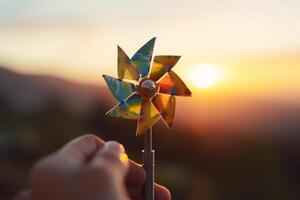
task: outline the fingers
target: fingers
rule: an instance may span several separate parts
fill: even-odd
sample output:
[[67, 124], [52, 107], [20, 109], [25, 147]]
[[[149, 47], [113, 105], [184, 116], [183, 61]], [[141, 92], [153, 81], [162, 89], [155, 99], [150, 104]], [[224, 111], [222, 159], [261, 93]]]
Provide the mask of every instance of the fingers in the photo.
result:
[[[91, 165], [96, 167], [103, 166], [102, 172], [103, 170], [105, 173], [105, 169], [110, 169], [106, 174], [110, 174], [111, 173], [116, 174], [115, 167], [122, 171], [121, 172], [121, 176], [116, 177], [123, 179], [127, 169], [128, 173], [126, 179], [126, 183], [131, 199], [143, 199], [143, 186], [145, 182], [146, 178], [146, 173], [143, 167], [137, 163], [133, 161], [129, 161], [127, 167], [124, 168], [124, 163], [120, 161], [120, 155], [125, 153], [124, 147], [118, 143], [114, 142], [107, 142], [102, 149], [98, 150], [94, 157], [91, 161]], [[171, 196], [169, 190], [162, 186], [155, 183], [154, 189], [155, 187], [155, 200], [171, 200]], [[104, 163], [108, 164], [106, 168]], [[110, 175], [110, 178], [114, 176]], [[120, 169], [122, 169], [123, 166], [123, 170]]]
[[98, 167], [105, 166], [109, 167], [109, 171], [114, 171], [122, 176], [121, 178], [124, 178], [127, 173], [129, 167], [129, 163], [127, 154], [125, 152], [124, 146], [114, 141], [110, 141], [106, 143], [105, 144], [102, 149], [99, 149], [91, 161], [91, 167]]
[[131, 186], [142, 186], [144, 183], [146, 179], [146, 173], [143, 167], [139, 164], [135, 162], [130, 160], [129, 165], [129, 171], [126, 178], [126, 185]]
[[171, 200], [171, 196], [170, 191], [166, 188], [160, 185], [156, 184], [155, 185], [155, 200]]
[[[143, 195], [143, 188], [146, 178], [146, 173], [142, 166], [132, 161], [129, 161], [127, 155], [123, 146], [116, 142], [105, 142], [99, 138], [93, 135], [85, 135], [74, 140], [65, 145], [60, 151], [45, 158], [36, 165], [33, 169], [31, 177], [32, 187], [32, 198], [39, 199], [46, 199], [48, 193], [57, 195], [69, 193], [70, 199], [74, 199], [74, 195], [79, 197], [79, 199], [84, 199], [95, 200], [99, 199], [106, 200], [121, 200], [128, 199], [128, 191], [134, 200], [142, 199]], [[165, 187], [155, 184], [155, 200], [171, 200], [170, 192]], [[26, 200], [30, 195], [23, 194], [16, 200]], [[129, 187], [127, 192], [124, 182]], [[80, 188], [80, 191], [75, 191], [74, 188]]]
[[[64, 194], [68, 193], [66, 188], [71, 188], [75, 185], [80, 173], [81, 169], [85, 165], [87, 160], [97, 151], [99, 147], [103, 145], [103, 141], [97, 137], [93, 135], [84, 135], [70, 142], [64, 146], [61, 150], [46, 157], [37, 162], [31, 171], [30, 180], [32, 192], [32, 199], [45, 199], [47, 193], [51, 193], [52, 199], [59, 199], [60, 194]], [[68, 195], [72, 195], [70, 191]], [[57, 198], [53, 198], [56, 194]], [[48, 199], [50, 198], [48, 195]]]
[[82, 173], [82, 184], [86, 187], [83, 187], [85, 196], [84, 200], [85, 199], [91, 199], [89, 200], [97, 199], [110, 200], [112, 199], [119, 200], [127, 199], [128, 194], [127, 193], [124, 186], [124, 180], [129, 168], [129, 163], [127, 155], [123, 146], [116, 142], [111, 141], [104, 144], [103, 148], [99, 149], [92, 159], [90, 161]]
[[[155, 193], [154, 191], [155, 196], [155, 200], [171, 200], [171, 195], [168, 189], [160, 185], [155, 183], [154, 187]], [[143, 187], [141, 186], [137, 187], [128, 187], [127, 189], [129, 194], [132, 199], [137, 200], [144, 200], [143, 195]]]
[[89, 160], [95, 153], [98, 149], [99, 148], [103, 146], [105, 142], [103, 140], [96, 136], [91, 134], [88, 134], [75, 139], [65, 145], [59, 152], [59, 154], [63, 157], [70, 158], [79, 162], [83, 162]]

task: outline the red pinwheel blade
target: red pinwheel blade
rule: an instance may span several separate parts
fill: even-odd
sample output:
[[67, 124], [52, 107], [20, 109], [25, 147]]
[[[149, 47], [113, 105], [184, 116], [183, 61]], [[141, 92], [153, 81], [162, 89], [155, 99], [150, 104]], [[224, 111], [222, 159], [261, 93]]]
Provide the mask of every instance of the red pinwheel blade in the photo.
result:
[[129, 97], [126, 101], [121, 102], [120, 104], [113, 108], [109, 111], [106, 114], [113, 117], [119, 117], [127, 119], [138, 119], [139, 115], [140, 115], [141, 105], [141, 97], [137, 94], [133, 94], [133, 95]]
[[163, 56], [155, 56], [154, 59], [151, 69], [150, 77], [153, 81], [157, 81], [158, 80], [162, 77], [174, 67], [180, 58], [180, 56], [167, 56], [161, 55]]
[[166, 125], [170, 128], [172, 127], [174, 118], [175, 116], [175, 108], [176, 104], [175, 97], [170, 95], [158, 94], [152, 99], [152, 102], [156, 108], [160, 113]]
[[121, 47], [118, 46], [118, 75], [119, 79], [128, 79], [137, 81], [139, 79], [140, 75], [138, 70], [126, 54]]
[[159, 82], [158, 80], [159, 89], [159, 93], [163, 93], [172, 95], [181, 96], [191, 96], [191, 92], [184, 83], [175, 72], [171, 71], [170, 70]]
[[138, 120], [137, 135], [140, 135], [144, 133], [150, 128], [159, 120], [161, 116], [160, 114], [150, 100], [147, 100], [143, 99], [142, 102], [141, 110], [139, 119]]

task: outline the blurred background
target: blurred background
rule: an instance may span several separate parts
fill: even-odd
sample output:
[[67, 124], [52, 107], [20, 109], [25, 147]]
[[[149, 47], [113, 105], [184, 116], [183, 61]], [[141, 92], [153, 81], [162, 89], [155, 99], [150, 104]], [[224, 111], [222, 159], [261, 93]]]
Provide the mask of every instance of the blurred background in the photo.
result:
[[161, 121], [154, 128], [154, 142], [156, 153], [156, 180], [170, 189], [175, 200], [300, 200], [300, 25], [300, 2], [296, 0], [254, 0], [250, 1], [236, 0], [217, 1], [207, 0], [164, 1], [112, 0], [108, 1], [98, 0], [0, 0], [0, 199], [9, 199], [19, 190], [27, 186], [29, 170], [35, 161], [60, 147], [72, 138], [87, 133], [94, 133], [108, 140], [112, 139], [122, 142], [128, 150], [130, 157], [141, 162], [142, 138], [135, 138], [136, 122], [106, 117], [104, 113], [117, 103], [102, 80], [102, 74], [117, 75], [117, 44], [121, 46], [130, 56], [153, 36], [157, 37], [154, 54], [183, 55], [173, 70], [187, 83], [193, 93], [193, 97], [185, 98], [178, 97], [174, 129], [168, 130]]

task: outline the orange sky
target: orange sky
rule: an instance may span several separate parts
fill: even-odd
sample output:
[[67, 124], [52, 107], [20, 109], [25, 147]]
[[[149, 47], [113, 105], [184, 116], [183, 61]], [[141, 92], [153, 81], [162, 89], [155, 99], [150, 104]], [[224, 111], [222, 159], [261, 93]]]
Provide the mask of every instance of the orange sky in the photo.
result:
[[[75, 1], [71, 4], [65, 0], [60, 1], [56, 0], [45, 2], [30, 0], [23, 4], [16, 0], [1, 1], [0, 10], [0, 64], [20, 72], [50, 74], [77, 81], [99, 84], [103, 83], [101, 75], [106, 74], [116, 75], [117, 59], [117, 43], [130, 55], [153, 36], [157, 36], [154, 54], [183, 55], [174, 70], [185, 79], [196, 95], [200, 93], [236, 94], [259, 95], [286, 99], [296, 102], [300, 92], [300, 82], [299, 78], [300, 70], [300, 3], [289, 0], [283, 2], [267, 0], [214, 2], [210, 1], [196, 1], [188, 0], [183, 2], [169, 1], [139, 1], [135, 0], [125, 1]], [[197, 88], [188, 75], [192, 67], [201, 64], [213, 64], [222, 70], [222, 75], [218, 81], [210, 87], [206, 89]]]

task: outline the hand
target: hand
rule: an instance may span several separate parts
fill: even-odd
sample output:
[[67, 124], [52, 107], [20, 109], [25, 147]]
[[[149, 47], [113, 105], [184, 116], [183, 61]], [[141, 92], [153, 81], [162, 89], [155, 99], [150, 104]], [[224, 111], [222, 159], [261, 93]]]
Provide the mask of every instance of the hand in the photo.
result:
[[[116, 142], [105, 142], [99, 138], [93, 135], [85, 135], [70, 142], [61, 149], [38, 162], [34, 167], [31, 174], [31, 188], [21, 193], [16, 199], [21, 200], [87, 200], [122, 200], [126, 199], [139, 200], [143, 200], [143, 187], [146, 177], [144, 169], [139, 165], [128, 159], [123, 146]], [[155, 183], [155, 200], [171, 200], [170, 192], [165, 188]]]

